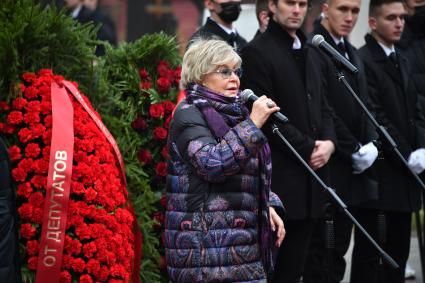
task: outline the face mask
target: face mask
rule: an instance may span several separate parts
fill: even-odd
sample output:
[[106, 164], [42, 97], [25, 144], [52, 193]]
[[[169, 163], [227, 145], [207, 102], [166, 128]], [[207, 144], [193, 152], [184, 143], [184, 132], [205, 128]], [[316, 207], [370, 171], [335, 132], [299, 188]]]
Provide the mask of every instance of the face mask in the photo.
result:
[[221, 18], [220, 19], [229, 24], [237, 20], [241, 11], [241, 2], [228, 2], [224, 3], [220, 4], [222, 11], [217, 15]]

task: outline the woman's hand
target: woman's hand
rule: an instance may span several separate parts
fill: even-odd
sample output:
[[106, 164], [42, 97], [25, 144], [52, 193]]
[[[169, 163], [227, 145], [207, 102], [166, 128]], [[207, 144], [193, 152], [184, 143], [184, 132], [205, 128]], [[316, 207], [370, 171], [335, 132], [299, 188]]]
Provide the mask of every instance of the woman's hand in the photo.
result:
[[282, 220], [276, 212], [274, 208], [273, 207], [269, 207], [270, 218], [270, 222], [272, 231], [276, 232], [277, 238], [275, 243], [277, 247], [281, 247], [280, 246], [285, 236], [286, 232], [284, 226], [284, 224]]
[[267, 120], [270, 115], [275, 112], [279, 111], [280, 109], [276, 104], [275, 102], [263, 95], [263, 96], [259, 97], [253, 104], [252, 110], [250, 116], [251, 119], [255, 125], [259, 128], [261, 128]]

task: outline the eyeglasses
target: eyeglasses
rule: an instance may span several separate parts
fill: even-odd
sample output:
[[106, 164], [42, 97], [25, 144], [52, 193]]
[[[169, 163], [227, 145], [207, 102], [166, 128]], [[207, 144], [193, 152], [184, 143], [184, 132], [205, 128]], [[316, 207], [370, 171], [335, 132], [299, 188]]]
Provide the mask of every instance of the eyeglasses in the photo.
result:
[[222, 68], [213, 72], [213, 73], [217, 73], [221, 74], [221, 75], [223, 79], [227, 79], [231, 77], [232, 73], [233, 73], [240, 78], [241, 78], [242, 74], [242, 68], [231, 69], [229, 68]]

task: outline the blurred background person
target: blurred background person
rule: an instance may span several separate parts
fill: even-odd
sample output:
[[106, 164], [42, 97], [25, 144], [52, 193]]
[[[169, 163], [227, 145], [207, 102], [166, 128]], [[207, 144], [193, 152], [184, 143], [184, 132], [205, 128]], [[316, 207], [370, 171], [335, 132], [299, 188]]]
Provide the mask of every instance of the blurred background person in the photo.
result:
[[[92, 0], [88, 2], [88, 6], [84, 5], [87, 0], [64, 0], [65, 6], [69, 9], [71, 17], [83, 24], [93, 22], [94, 25], [100, 25], [97, 35], [97, 40], [107, 41], [114, 45], [116, 44], [116, 40], [115, 27], [112, 21], [107, 19], [99, 10], [92, 10], [88, 7], [97, 7], [97, 2]], [[101, 56], [105, 54], [105, 49], [103, 45], [99, 44], [96, 49], [96, 55]]]
[[256, 33], [254, 37], [254, 38], [265, 31], [267, 27], [270, 17], [270, 12], [268, 8], [268, 0], [256, 0], [255, 7], [256, 14], [259, 26], [259, 28]]
[[208, 17], [206, 23], [196, 31], [192, 38], [192, 39], [200, 37], [203, 38], [209, 38], [216, 36], [224, 40], [230, 45], [239, 53], [243, 47], [248, 43], [243, 37], [239, 35], [233, 24], [239, 17], [241, 10], [241, 0], [205, 0], [204, 2], [205, 8], [210, 11], [210, 17]]
[[282, 210], [282, 205], [278, 197], [270, 191], [271, 175], [271, 157], [268, 142], [261, 129], [270, 115], [280, 109], [273, 101], [264, 96], [260, 97], [253, 105], [251, 114], [244, 105], [239, 92], [241, 69], [241, 59], [231, 46], [221, 40], [199, 40], [191, 44], [183, 58], [181, 81], [186, 90], [187, 97], [178, 105], [170, 126], [168, 146], [170, 157], [168, 162], [167, 191], [167, 208], [165, 226], [165, 243], [167, 268], [171, 281], [176, 283], [199, 282], [267, 282], [267, 274], [272, 267], [272, 249], [281, 245], [285, 232], [282, 220], [276, 213]]
[[[333, 115], [324, 95], [327, 90], [325, 80], [328, 76], [320, 66], [322, 56], [317, 49], [307, 47], [306, 38], [300, 29], [307, 13], [308, 0], [269, 0], [269, 8], [273, 15], [270, 20], [266, 31], [250, 42], [242, 51], [242, 55], [244, 75], [241, 82], [242, 88], [251, 88], [258, 96], [263, 95], [270, 96], [289, 119], [288, 123], [277, 125], [284, 136], [310, 166], [326, 183], [329, 175], [327, 163], [337, 144], [333, 121]], [[286, 209], [285, 224], [288, 233], [280, 249], [272, 282], [279, 282], [291, 283], [298, 282], [303, 272], [313, 228], [319, 218], [324, 217], [326, 194], [317, 182], [288, 149], [279, 138], [273, 134], [269, 124], [264, 130], [271, 144], [273, 168], [272, 189], [281, 199]]]
[[[396, 44], [400, 39], [405, 25], [405, 18], [407, 14], [402, 1], [398, 0], [371, 0], [369, 11], [369, 24], [371, 32], [365, 36], [366, 43], [359, 51], [365, 66], [366, 77], [368, 82], [368, 91], [377, 120], [386, 129], [397, 145], [398, 149], [407, 161], [411, 170], [418, 174], [422, 173], [425, 168], [425, 123], [415, 87], [411, 78], [411, 67], [407, 58]], [[421, 208], [421, 198], [422, 190], [410, 173], [394, 152], [392, 147], [386, 140], [382, 138], [382, 156], [376, 161], [379, 189], [379, 196], [377, 201], [373, 201], [367, 204], [368, 210], [364, 210], [359, 220], [382, 247], [399, 265], [398, 269], [393, 269], [380, 259], [377, 252], [361, 233], [356, 231], [352, 259], [351, 282], [356, 283], [373, 282], [400, 283], [405, 281], [405, 267], [409, 256], [411, 233], [411, 214]], [[377, 225], [379, 217], [382, 221], [386, 225]]]
[[2, 138], [0, 136], [0, 282], [14, 283], [18, 283], [22, 282], [21, 279], [20, 260], [18, 244], [18, 228], [15, 193], [15, 188], [13, 187], [12, 180], [10, 173], [10, 161], [6, 145], [4, 143]]
[[401, 39], [397, 44], [405, 51], [410, 63], [412, 67], [411, 77], [419, 94], [422, 110], [425, 110], [425, 0], [405, 0], [405, 7], [408, 14], [405, 20], [405, 27]]
[[[335, 113], [334, 122], [338, 145], [329, 162], [330, 170], [330, 185], [349, 207], [350, 211], [356, 215], [361, 212], [361, 204], [372, 199], [376, 199], [378, 186], [377, 182], [369, 176], [371, 172], [367, 170], [374, 162], [378, 154], [378, 150], [372, 141], [377, 138], [376, 131], [354, 98], [337, 76], [335, 65], [330, 61], [328, 65], [333, 66], [327, 76], [327, 99]], [[327, 217], [316, 225], [310, 246], [303, 277], [304, 283], [326, 283], [341, 282], [344, 277], [346, 263], [344, 257], [350, 245], [353, 223], [337, 205], [329, 203]], [[364, 103], [368, 104], [367, 83], [364, 71], [364, 67], [356, 49], [349, 41], [349, 37], [357, 21], [361, 5], [361, 0], [328, 0], [322, 7], [322, 16], [315, 22], [312, 37], [317, 34], [322, 35], [327, 42], [358, 68], [359, 72], [355, 74], [339, 69], [343, 74], [352, 88]], [[327, 249], [327, 235], [327, 230], [332, 220], [335, 245], [332, 250]], [[322, 59], [329, 61], [329, 57], [323, 53]]]

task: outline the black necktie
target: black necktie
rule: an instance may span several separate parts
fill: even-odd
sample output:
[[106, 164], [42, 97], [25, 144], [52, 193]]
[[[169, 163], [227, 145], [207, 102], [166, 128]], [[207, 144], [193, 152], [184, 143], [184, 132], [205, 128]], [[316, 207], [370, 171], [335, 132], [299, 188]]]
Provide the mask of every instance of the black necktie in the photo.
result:
[[233, 32], [229, 34], [230, 38], [230, 40], [232, 44], [231, 44], [235, 50], [237, 49], [237, 45], [236, 41], [237, 37], [236, 33]]
[[340, 41], [337, 45], [337, 48], [341, 55], [344, 55], [342, 56], [346, 57], [346, 50], [344, 42]]
[[394, 51], [392, 52], [388, 55], [389, 60], [393, 63], [396, 68], [398, 68], [398, 61], [396, 53]]

